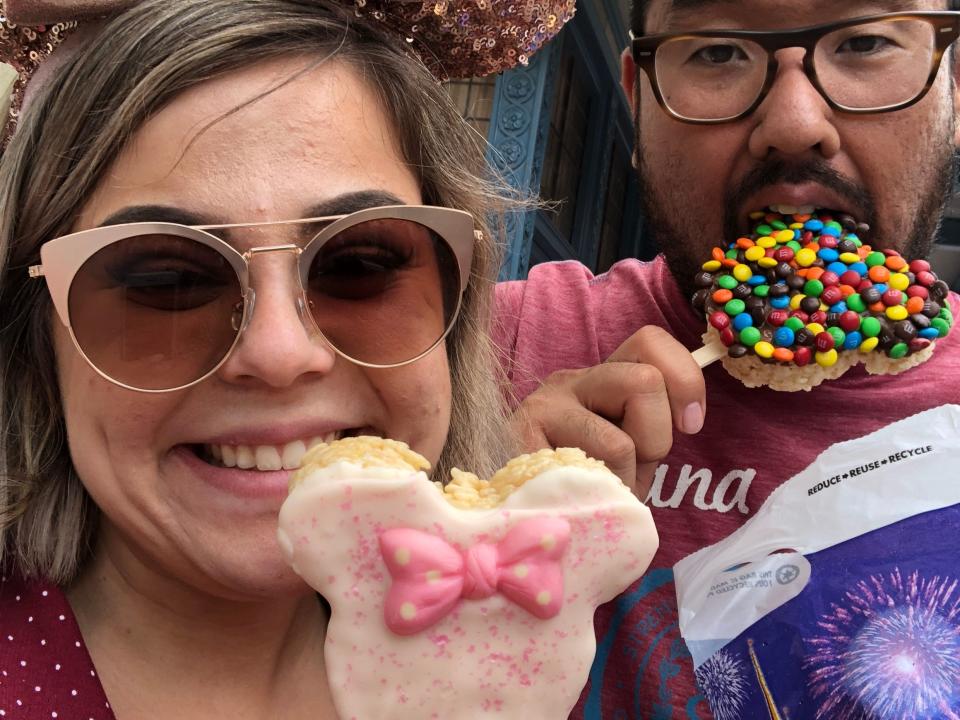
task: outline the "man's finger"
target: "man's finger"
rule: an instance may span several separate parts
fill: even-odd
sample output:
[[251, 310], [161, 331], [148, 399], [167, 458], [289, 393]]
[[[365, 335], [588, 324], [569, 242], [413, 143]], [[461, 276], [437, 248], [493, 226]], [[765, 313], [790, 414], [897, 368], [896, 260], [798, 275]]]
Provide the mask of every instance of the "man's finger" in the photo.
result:
[[603, 461], [612, 472], [619, 476], [627, 486], [634, 490], [636, 485], [636, 457], [633, 439], [616, 425], [574, 402], [570, 402], [562, 408], [554, 408], [554, 412], [544, 417], [539, 418], [539, 428], [549, 447], [579, 447], [589, 456]]
[[706, 394], [702, 371], [687, 349], [664, 330], [656, 326], [647, 326], [638, 331], [621, 345], [608, 359], [608, 363], [639, 363], [655, 366], [662, 375], [670, 402], [673, 425], [682, 432], [689, 434], [699, 432], [703, 425], [706, 409]]
[[600, 460], [632, 490], [636, 490], [636, 457], [633, 439], [618, 426], [580, 406], [573, 406], [565, 413], [559, 414], [557, 423], [545, 429], [545, 434], [549, 442], [555, 447], [579, 447], [589, 456]]

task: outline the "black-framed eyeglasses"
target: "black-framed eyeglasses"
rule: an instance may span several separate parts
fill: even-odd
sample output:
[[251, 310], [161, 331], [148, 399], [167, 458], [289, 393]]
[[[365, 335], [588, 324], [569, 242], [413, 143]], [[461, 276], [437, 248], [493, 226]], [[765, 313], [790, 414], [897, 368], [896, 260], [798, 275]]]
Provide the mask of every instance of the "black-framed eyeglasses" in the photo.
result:
[[657, 101], [671, 117], [684, 122], [706, 124], [735, 121], [752, 113], [762, 102], [774, 83], [777, 68], [776, 51], [797, 46], [806, 50], [802, 63], [807, 77], [832, 108], [849, 113], [884, 113], [906, 108], [921, 100], [933, 85], [945, 50], [960, 36], [960, 11], [919, 11], [873, 15], [804, 28], [781, 31], [718, 30], [643, 36], [632, 40], [633, 61], [647, 74]]

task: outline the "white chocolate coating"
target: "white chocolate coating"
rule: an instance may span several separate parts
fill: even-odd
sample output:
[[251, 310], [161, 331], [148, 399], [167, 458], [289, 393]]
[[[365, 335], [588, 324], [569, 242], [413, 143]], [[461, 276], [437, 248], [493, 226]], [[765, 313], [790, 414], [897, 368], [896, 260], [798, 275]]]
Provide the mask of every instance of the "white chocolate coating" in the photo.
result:
[[[295, 487], [281, 509], [278, 536], [285, 555], [297, 573], [328, 600], [333, 610], [324, 651], [330, 684], [340, 720], [408, 720], [488, 718], [554, 720], [568, 717], [585, 685], [595, 652], [594, 608], [616, 596], [644, 573], [659, 543], [649, 510], [609, 471], [574, 467], [553, 468], [526, 482], [494, 510], [461, 510], [448, 503], [424, 473], [384, 468], [364, 468], [342, 461], [316, 471]], [[565, 598], [559, 614], [546, 620], [536, 618], [498, 593], [481, 600], [462, 600], [451, 613], [420, 634], [397, 636], [385, 626], [383, 605], [392, 578], [380, 554], [379, 533], [402, 527], [433, 533], [460, 550], [479, 543], [495, 543], [521, 521], [544, 517], [563, 518], [570, 526], [569, 545], [561, 558]]]

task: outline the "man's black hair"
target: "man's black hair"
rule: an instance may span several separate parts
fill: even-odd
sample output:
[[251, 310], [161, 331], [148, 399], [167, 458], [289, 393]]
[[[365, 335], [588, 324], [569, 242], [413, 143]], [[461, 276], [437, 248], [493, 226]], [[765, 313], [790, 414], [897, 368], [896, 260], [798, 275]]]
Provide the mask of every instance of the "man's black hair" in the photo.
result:
[[[647, 7], [649, 4], [649, 0], [633, 0], [631, 10], [631, 29], [635, 37], [643, 36], [644, 28], [644, 18]], [[947, 4], [947, 8], [951, 10], [960, 10], [960, 0], [948, 0]]]

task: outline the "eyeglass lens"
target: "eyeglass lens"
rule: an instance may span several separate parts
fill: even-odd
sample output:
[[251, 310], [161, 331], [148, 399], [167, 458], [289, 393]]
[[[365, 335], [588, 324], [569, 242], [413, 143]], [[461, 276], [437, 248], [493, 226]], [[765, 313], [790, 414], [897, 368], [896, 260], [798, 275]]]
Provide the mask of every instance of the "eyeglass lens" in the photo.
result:
[[[234, 344], [243, 324], [244, 298], [240, 280], [225, 254], [192, 238], [154, 234], [129, 237], [110, 244], [90, 257], [78, 270], [70, 286], [68, 302], [71, 326], [77, 342], [90, 362], [105, 375], [127, 386], [146, 390], [166, 390], [190, 384], [217, 368]], [[301, 272], [307, 304], [319, 330], [336, 349], [354, 360], [378, 366], [405, 362], [428, 350], [443, 336], [456, 310], [460, 284], [456, 258], [449, 246], [425, 226], [403, 219], [379, 219], [352, 225], [328, 240], [309, 260], [307, 273]]]
[[[897, 18], [837, 29], [821, 37], [815, 48], [812, 62], [822, 90], [837, 104], [852, 109], [879, 109], [909, 102], [924, 90], [936, 48], [935, 28], [923, 19]], [[665, 42], [658, 49], [655, 63], [657, 79], [664, 101], [673, 112], [685, 118], [708, 120], [736, 117], [751, 107], [763, 89], [767, 71], [767, 51], [754, 41], [737, 38], [708, 38], [680, 37]]]

